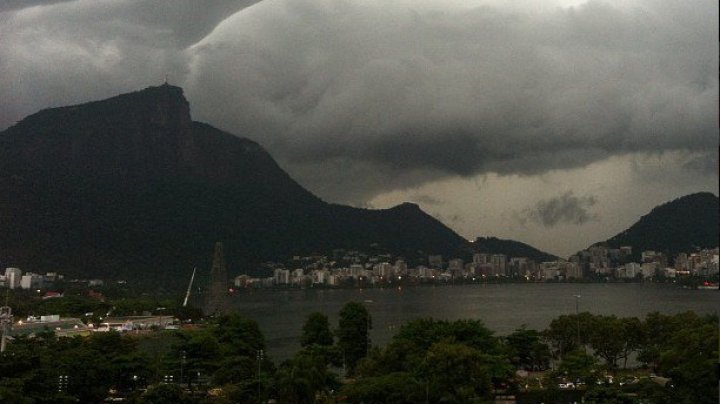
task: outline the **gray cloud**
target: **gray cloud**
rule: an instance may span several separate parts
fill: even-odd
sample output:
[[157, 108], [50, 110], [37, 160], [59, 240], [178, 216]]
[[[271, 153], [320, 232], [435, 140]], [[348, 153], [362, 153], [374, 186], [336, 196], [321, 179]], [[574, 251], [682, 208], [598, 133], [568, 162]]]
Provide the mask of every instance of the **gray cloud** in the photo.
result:
[[28, 8], [32, 7], [49, 5], [66, 2], [74, 1], [76, 0], [4, 0], [0, 5], [0, 12], [12, 11], [15, 10]]
[[4, 2], [0, 12], [0, 95], [0, 130], [25, 116], [43, 108], [65, 105], [103, 98], [161, 83], [167, 73], [172, 83], [182, 84], [188, 71], [188, 59], [183, 50], [207, 35], [224, 19], [259, 0], [212, 0], [200, 2], [192, 0], [177, 0], [162, 3], [152, 0], [91, 0], [57, 1]]
[[540, 224], [546, 227], [552, 227], [563, 223], [568, 224], [581, 225], [598, 218], [595, 214], [591, 212], [591, 208], [597, 203], [597, 197], [593, 195], [576, 197], [571, 190], [560, 196], [539, 201], [533, 206], [524, 211], [522, 217]]
[[445, 202], [444, 201], [431, 195], [423, 194], [416, 194], [411, 197], [411, 201], [427, 205], [441, 205]]
[[[189, 80], [190, 94], [202, 100], [198, 113], [206, 120], [225, 122], [231, 130], [262, 140], [292, 172], [301, 166], [322, 165], [337, 159], [400, 171], [422, 170], [436, 174], [468, 176], [483, 172], [534, 174], [549, 170], [577, 167], [618, 154], [649, 151], [686, 150], [699, 153], [717, 147], [717, 4], [704, 7], [677, 1], [640, 1], [627, 8], [592, 1], [576, 8], [527, 15], [490, 6], [471, 9], [448, 6], [439, 11], [430, 3], [373, 6], [348, 2], [282, 1], [260, 5], [225, 21], [215, 32], [189, 51], [194, 57]], [[303, 177], [303, 183], [338, 182], [330, 177], [344, 174], [325, 170], [321, 179]], [[378, 188], [365, 188], [366, 195], [388, 189], [382, 180]]]
[[48, 6], [18, 9], [18, 1], [0, 9], [0, 85], [0, 129], [41, 108], [96, 99], [158, 83], [169, 73], [171, 82], [185, 86], [195, 117], [265, 145], [299, 181], [328, 200], [359, 204], [381, 191], [411, 187], [448, 176], [467, 176], [490, 172], [527, 175], [582, 166], [615, 155], [642, 152], [684, 151], [698, 161], [677, 164], [700, 169], [708, 150], [718, 149], [718, 3], [671, 0], [645, 0], [611, 3], [592, 1], [570, 8], [551, 7], [527, 11], [498, 4], [471, 8], [458, 2], [435, 0], [361, 3], [331, 0], [267, 0], [248, 8], [257, 1], [97, 1], [79, 0], [70, 2], [36, 1], [27, 4]]

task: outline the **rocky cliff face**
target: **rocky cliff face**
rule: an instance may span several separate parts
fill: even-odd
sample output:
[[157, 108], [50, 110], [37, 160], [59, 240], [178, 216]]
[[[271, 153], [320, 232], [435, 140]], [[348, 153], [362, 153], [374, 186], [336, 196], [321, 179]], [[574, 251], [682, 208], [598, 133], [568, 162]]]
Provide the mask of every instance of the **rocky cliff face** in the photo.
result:
[[213, 244], [224, 240], [230, 273], [244, 271], [259, 261], [336, 248], [365, 248], [373, 244], [397, 253], [453, 253], [465, 240], [412, 204], [386, 210], [365, 210], [324, 203], [290, 178], [263, 148], [251, 140], [240, 138], [191, 119], [189, 105], [180, 88], [165, 85], [86, 104], [44, 110], [30, 116], [0, 134], [0, 262], [38, 271], [55, 270], [76, 276], [99, 276], [115, 278], [139, 277], [169, 281], [194, 266], [208, 267]]

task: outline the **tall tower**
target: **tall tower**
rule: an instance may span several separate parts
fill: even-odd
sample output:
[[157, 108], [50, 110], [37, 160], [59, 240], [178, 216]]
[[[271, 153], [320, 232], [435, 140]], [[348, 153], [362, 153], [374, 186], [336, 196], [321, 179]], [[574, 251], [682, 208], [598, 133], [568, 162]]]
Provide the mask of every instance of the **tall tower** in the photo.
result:
[[222, 314], [226, 311], [228, 306], [227, 275], [223, 245], [221, 242], [217, 242], [215, 245], [212, 267], [211, 268], [209, 290], [204, 310], [204, 315], [211, 315]]

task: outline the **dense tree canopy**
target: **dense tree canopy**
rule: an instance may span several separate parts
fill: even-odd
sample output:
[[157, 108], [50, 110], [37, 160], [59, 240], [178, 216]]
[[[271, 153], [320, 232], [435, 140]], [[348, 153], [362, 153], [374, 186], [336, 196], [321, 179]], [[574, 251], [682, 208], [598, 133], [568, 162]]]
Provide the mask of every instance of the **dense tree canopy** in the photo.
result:
[[314, 312], [309, 315], [303, 327], [300, 344], [304, 347], [313, 345], [328, 346], [334, 344], [334, 339], [329, 324], [328, 317], [322, 313]]
[[[291, 403], [331, 402], [341, 399], [351, 403], [482, 402], [491, 400], [496, 392], [533, 395], [526, 382], [513, 375], [516, 370], [552, 369], [543, 372], [545, 380], [534, 397], [541, 401], [576, 401], [584, 396], [586, 402], [631, 402], [635, 399], [650, 403], [715, 403], [718, 399], [718, 317], [684, 313], [673, 315], [651, 313], [644, 319], [584, 314], [558, 317], [542, 332], [522, 327], [506, 336], [497, 337], [478, 320], [453, 320], [413, 319], [402, 326], [385, 347], [369, 347], [368, 330], [371, 324], [368, 310], [360, 303], [349, 303], [342, 308], [335, 346], [324, 314], [312, 313], [303, 328], [303, 347], [292, 357], [276, 367], [265, 351], [265, 340], [256, 323], [236, 314], [225, 315], [197, 329], [158, 332], [142, 336], [99, 332], [86, 337], [58, 338], [49, 329], [32, 337], [16, 337], [0, 357], [0, 402], [36, 404], [41, 403], [100, 402], [113, 393], [137, 403], [174, 402], [252, 403], [269, 399]], [[623, 385], [605, 383], [606, 375], [620, 375], [619, 362], [634, 354], [640, 362], [659, 377], [638, 379]], [[584, 382], [571, 391], [558, 388], [559, 382]], [[343, 352], [351, 373], [341, 374]], [[557, 358], [551, 360], [551, 348]]]
[[338, 346], [342, 353], [346, 367], [350, 374], [354, 373], [356, 367], [361, 358], [365, 357], [370, 347], [369, 331], [372, 325], [370, 315], [366, 308], [362, 304], [355, 302], [348, 302], [340, 311], [339, 325], [336, 334], [338, 338]]

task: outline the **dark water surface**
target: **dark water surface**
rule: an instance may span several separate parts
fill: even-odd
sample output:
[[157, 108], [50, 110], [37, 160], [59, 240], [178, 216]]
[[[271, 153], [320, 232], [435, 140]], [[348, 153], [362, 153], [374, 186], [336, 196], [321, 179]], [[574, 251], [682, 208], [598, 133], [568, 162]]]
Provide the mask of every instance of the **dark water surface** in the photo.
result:
[[558, 315], [575, 313], [576, 295], [580, 295], [578, 309], [595, 314], [644, 317], [647, 313], [655, 311], [670, 314], [691, 310], [700, 313], [717, 313], [720, 306], [720, 293], [716, 290], [690, 290], [671, 285], [646, 283], [614, 284], [561, 284], [480, 284], [473, 285], [405, 287], [401, 289], [353, 289], [331, 290], [313, 289], [305, 290], [242, 292], [232, 297], [232, 305], [244, 315], [257, 321], [268, 345], [268, 354], [276, 360], [286, 359], [299, 349], [299, 342], [302, 326], [308, 314], [317, 311], [327, 315], [333, 328], [337, 327], [338, 312], [345, 303], [352, 301], [363, 302], [371, 313], [373, 325], [371, 336], [373, 345], [385, 345], [400, 325], [412, 319], [426, 317], [451, 320], [460, 319], [480, 319], [498, 335], [508, 334], [524, 324], [531, 328], [542, 330]]

